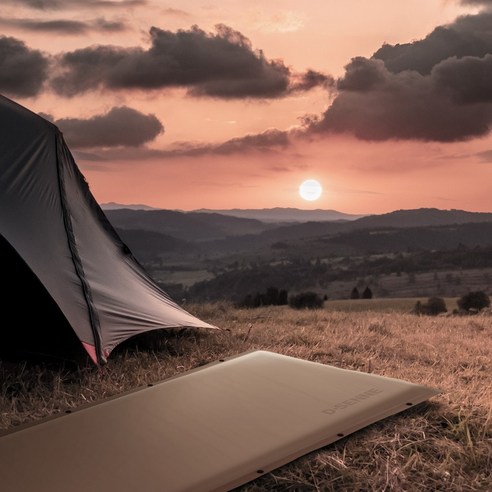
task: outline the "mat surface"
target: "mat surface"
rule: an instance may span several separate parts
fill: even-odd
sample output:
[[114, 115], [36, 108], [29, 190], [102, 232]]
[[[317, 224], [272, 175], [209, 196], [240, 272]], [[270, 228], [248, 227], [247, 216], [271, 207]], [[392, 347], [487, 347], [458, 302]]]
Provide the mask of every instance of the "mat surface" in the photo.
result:
[[438, 390], [400, 380], [354, 371], [347, 370], [264, 351], [256, 351], [221, 361], [122, 396], [12, 431], [0, 437], [0, 466], [1, 490], [5, 492], [112, 491], [125, 492], [226, 491], [256, 478], [306, 453], [331, 443], [363, 427], [411, 407], [437, 394]]

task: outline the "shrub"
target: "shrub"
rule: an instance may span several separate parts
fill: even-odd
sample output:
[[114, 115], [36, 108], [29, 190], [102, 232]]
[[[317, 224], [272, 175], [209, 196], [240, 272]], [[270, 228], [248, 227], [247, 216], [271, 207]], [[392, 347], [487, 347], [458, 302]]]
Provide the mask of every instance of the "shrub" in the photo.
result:
[[472, 291], [462, 296], [457, 302], [460, 309], [468, 311], [473, 309], [480, 310], [486, 308], [490, 306], [490, 298], [485, 292], [481, 291]]
[[290, 307], [297, 309], [318, 309], [323, 307], [324, 302], [323, 298], [314, 292], [305, 292], [289, 297], [289, 303]]
[[440, 297], [435, 296], [428, 298], [427, 303], [422, 303], [419, 301], [416, 303], [413, 312], [416, 314], [432, 315], [435, 316], [441, 313], [447, 312], [447, 308], [444, 299]]

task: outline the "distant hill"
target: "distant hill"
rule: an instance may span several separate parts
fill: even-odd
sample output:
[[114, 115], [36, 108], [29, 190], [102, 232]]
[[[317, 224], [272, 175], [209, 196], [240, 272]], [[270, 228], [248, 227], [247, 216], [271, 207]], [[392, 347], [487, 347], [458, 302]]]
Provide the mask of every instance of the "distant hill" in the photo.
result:
[[107, 203], [100, 204], [100, 205], [103, 210], [116, 210], [120, 209], [141, 210], [161, 210], [144, 204], [121, 204], [114, 202], [109, 202]]
[[394, 227], [359, 229], [335, 235], [329, 238], [324, 239], [320, 245], [320, 249], [338, 245], [356, 254], [400, 252], [423, 250], [431, 251], [452, 249], [462, 247], [472, 248], [476, 246], [484, 247], [492, 245], [492, 221], [477, 223], [473, 222], [449, 225], [398, 228]]
[[277, 223], [316, 222], [326, 222], [355, 220], [365, 215], [356, 215], [339, 212], [335, 210], [324, 210], [320, 209], [310, 210], [305, 210], [294, 208], [280, 208], [251, 209], [231, 209], [223, 210], [201, 209], [193, 211], [200, 213], [214, 213], [229, 216], [254, 219], [269, 223]]
[[[224, 257], [235, 254], [296, 254], [301, 257], [312, 254], [319, 256], [330, 253], [344, 253], [391, 252], [419, 249], [430, 249], [452, 248], [461, 244], [470, 247], [477, 245], [485, 246], [492, 244], [492, 213], [480, 213], [455, 210], [422, 209], [412, 210], [399, 210], [387, 214], [368, 216], [356, 220], [289, 223], [271, 223], [208, 212], [183, 212], [168, 210], [144, 210], [116, 209], [104, 211], [109, 220], [128, 240], [129, 246], [147, 258], [162, 253], [192, 255], [199, 252], [212, 257]], [[172, 238], [186, 243], [172, 242]]]
[[471, 223], [481, 223], [492, 222], [492, 213], [469, 212], [458, 210], [444, 210], [423, 208], [412, 210], [400, 210], [385, 214], [366, 216], [355, 220], [336, 222], [310, 222], [285, 225], [262, 233], [262, 238], [271, 241], [281, 241], [301, 239], [309, 237], [323, 237], [357, 230], [368, 229], [395, 228], [407, 228], [430, 227], [447, 226]]
[[229, 237], [260, 233], [271, 227], [259, 221], [252, 219], [244, 219], [217, 214], [209, 214], [163, 210], [144, 210], [116, 209], [114, 210], [106, 210], [105, 214], [114, 227], [122, 229], [153, 231], [187, 241], [210, 241], [223, 239]]
[[359, 219], [352, 224], [358, 228], [389, 227], [413, 227], [436, 226], [459, 224], [484, 222], [488, 222], [492, 221], [492, 213], [471, 212], [460, 210], [443, 210], [432, 208], [419, 208], [421, 209], [403, 210], [399, 210], [384, 214], [367, 216]]
[[[413, 243], [418, 244], [420, 236], [431, 237], [431, 232], [419, 230], [419, 228], [433, 228], [445, 226], [456, 226], [464, 224], [492, 223], [492, 213], [480, 213], [455, 210], [422, 209], [410, 210], [399, 210], [387, 214], [367, 216], [355, 220], [323, 221], [315, 221], [296, 223], [268, 223], [255, 219], [242, 218], [209, 212], [184, 212], [167, 210], [109, 209], [104, 212], [112, 224], [119, 229], [132, 230], [134, 238], [137, 230], [150, 231], [162, 234], [178, 239], [193, 242], [209, 243], [211, 248], [217, 247], [222, 252], [252, 250], [279, 242], [303, 241], [309, 238], [320, 238], [325, 241], [352, 232], [365, 230], [376, 231], [378, 236], [365, 237], [366, 244], [373, 244], [385, 240], [384, 229], [414, 229]], [[441, 230], [432, 232], [432, 236], [439, 235], [468, 245], [465, 237], [461, 241], [458, 236], [465, 233], [460, 230], [453, 234]], [[410, 235], [393, 233], [385, 237], [390, 242], [408, 242]], [[335, 242], [342, 243], [346, 241], [362, 241], [363, 235], [358, 235]], [[480, 240], [480, 245], [488, 242], [486, 237]], [[484, 227], [484, 233], [487, 237], [489, 229]]]

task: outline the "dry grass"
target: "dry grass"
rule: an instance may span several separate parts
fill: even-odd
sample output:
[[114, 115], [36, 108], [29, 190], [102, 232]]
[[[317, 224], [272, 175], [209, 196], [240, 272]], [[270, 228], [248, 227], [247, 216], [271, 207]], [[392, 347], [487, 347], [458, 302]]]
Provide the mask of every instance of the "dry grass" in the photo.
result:
[[240, 488], [242, 492], [266, 490], [286, 491], [491, 491], [492, 485], [492, 317], [419, 317], [407, 314], [366, 312], [296, 311], [283, 307], [273, 307], [254, 310], [235, 310], [229, 304], [217, 304], [189, 306], [189, 310], [203, 319], [224, 328], [221, 332], [173, 331], [158, 337], [154, 334], [139, 342], [140, 348], [128, 346], [114, 354], [105, 368], [67, 368], [0, 363], [0, 428], [6, 429], [141, 386], [158, 381], [223, 357], [255, 349], [267, 350], [345, 368], [371, 372], [440, 388], [443, 392], [428, 403], [382, 421], [295, 461]]

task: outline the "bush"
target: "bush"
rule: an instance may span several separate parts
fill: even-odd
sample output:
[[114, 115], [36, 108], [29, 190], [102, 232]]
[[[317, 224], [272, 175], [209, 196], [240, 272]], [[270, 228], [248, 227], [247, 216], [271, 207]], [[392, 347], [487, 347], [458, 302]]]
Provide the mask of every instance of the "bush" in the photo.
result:
[[363, 291], [362, 296], [363, 299], [372, 299], [373, 295], [373, 294], [370, 288], [367, 286], [365, 290]]
[[414, 311], [415, 314], [431, 315], [435, 316], [441, 313], [447, 312], [447, 308], [444, 299], [440, 297], [435, 296], [428, 298], [427, 303], [422, 303], [419, 301], [415, 304]]
[[289, 297], [289, 303], [290, 307], [297, 309], [318, 309], [323, 307], [324, 302], [323, 298], [314, 292], [305, 292]]
[[490, 298], [485, 292], [481, 291], [472, 291], [462, 296], [457, 302], [458, 305], [461, 310], [469, 311], [470, 310], [480, 310], [486, 308], [490, 306]]

